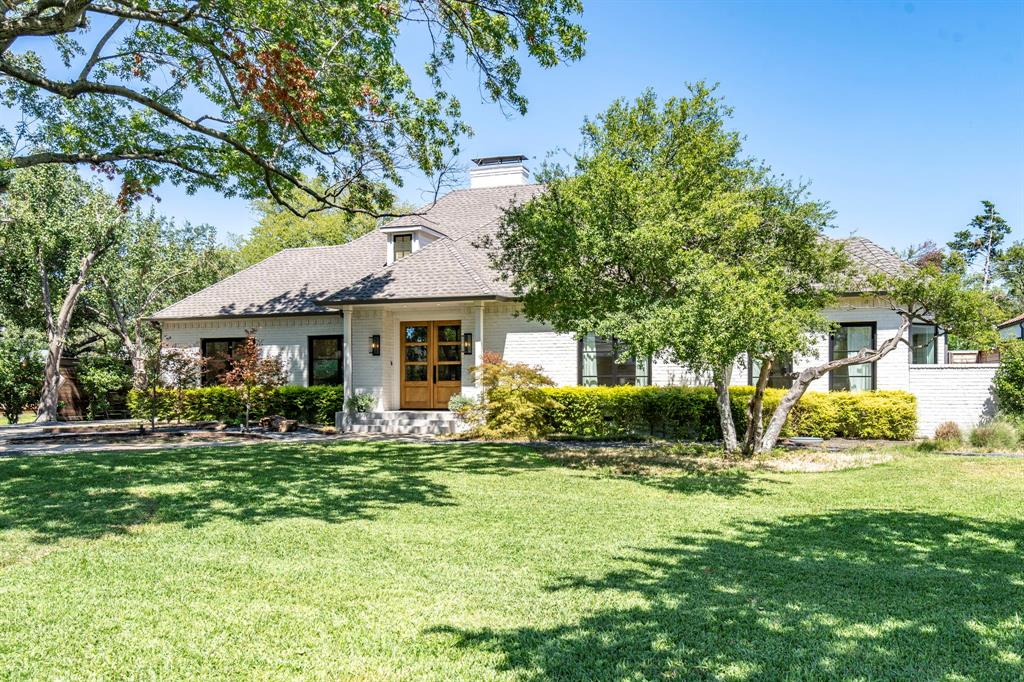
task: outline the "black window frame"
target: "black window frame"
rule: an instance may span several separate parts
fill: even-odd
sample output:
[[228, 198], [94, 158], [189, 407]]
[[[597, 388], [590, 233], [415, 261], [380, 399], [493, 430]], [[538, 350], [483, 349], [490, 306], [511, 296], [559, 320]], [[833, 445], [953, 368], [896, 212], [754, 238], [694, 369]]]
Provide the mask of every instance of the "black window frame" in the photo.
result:
[[[877, 348], [877, 322], [847, 322], [838, 324], [840, 328], [871, 327], [871, 348]], [[877, 361], [869, 363], [857, 363], [859, 364], [871, 364], [871, 385], [869, 390], [877, 390]], [[850, 391], [849, 386], [846, 388], [836, 388], [835, 371], [829, 372], [829, 391]], [[835, 360], [835, 346], [836, 336], [834, 332], [829, 334], [829, 361]]]
[[[340, 334], [328, 334], [326, 335], [311, 335], [307, 337], [307, 386], [343, 386], [345, 378], [344, 375], [344, 335]], [[323, 340], [326, 339], [336, 339], [338, 344], [338, 351], [340, 354], [335, 383], [314, 383], [314, 365], [313, 348], [315, 340]]]
[[[583, 381], [583, 348], [584, 338], [579, 339], [577, 345], [577, 386], [584, 386]], [[653, 367], [652, 356], [646, 356], [647, 368], [646, 384], [638, 384], [644, 386], [653, 386]], [[623, 384], [619, 383], [607, 384], [596, 383], [596, 386], [615, 386], [628, 385], [637, 386], [635, 369], [637, 356], [632, 356], [634, 361], [634, 366], [633, 379], [632, 383]], [[619, 375], [617, 373], [618, 363], [613, 363], [613, 378], [617, 379]], [[617, 342], [617, 338], [613, 337], [609, 340], [614, 347]], [[595, 335], [595, 339], [609, 339]], [[600, 374], [595, 376], [599, 380]]]
[[[396, 261], [404, 257], [412, 255], [413, 251], [413, 243], [414, 235], [411, 233], [393, 234], [392, 241], [392, 246], [394, 261]], [[407, 253], [403, 251], [404, 255], [400, 256], [398, 250], [398, 240], [401, 238], [408, 238], [409, 242], [409, 248]]]
[[207, 349], [209, 343], [227, 343], [232, 344], [229, 349], [228, 356], [225, 360], [224, 374], [232, 369], [232, 365], [231, 361], [236, 345], [246, 343], [247, 337], [242, 337], [228, 337], [206, 338], [200, 339], [200, 346], [201, 356], [204, 361], [204, 366], [200, 381], [202, 387], [215, 386], [220, 384], [216, 377], [211, 375], [209, 367], [207, 366], [210, 356]]
[[[774, 363], [773, 372], [777, 369], [784, 366], [788, 367], [787, 376], [777, 377], [782, 380], [776, 384], [780, 383], [783, 385], [773, 385], [773, 379], [771, 373], [766, 388], [780, 388], [787, 389], [791, 388], [794, 380], [792, 375], [793, 371], [793, 356], [789, 355], [787, 363]], [[756, 386], [756, 381], [753, 372], [754, 358], [748, 353], [747, 360], [747, 384], [750, 386]]]
[[[938, 342], [939, 336], [939, 330], [938, 325], [934, 324], [916, 323], [912, 323], [908, 330], [909, 360], [910, 364], [914, 366], [926, 366], [939, 364]], [[915, 362], [913, 340], [914, 327], [929, 327], [933, 329], [932, 354], [932, 363], [919, 363]]]

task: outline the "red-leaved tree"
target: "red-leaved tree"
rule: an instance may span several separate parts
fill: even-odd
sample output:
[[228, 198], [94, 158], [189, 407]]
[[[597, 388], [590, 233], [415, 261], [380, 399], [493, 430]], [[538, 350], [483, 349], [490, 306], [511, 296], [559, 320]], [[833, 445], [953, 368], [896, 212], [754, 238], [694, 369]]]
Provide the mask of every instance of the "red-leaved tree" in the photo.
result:
[[223, 385], [233, 388], [239, 395], [245, 405], [245, 417], [243, 430], [248, 430], [251, 410], [254, 399], [261, 391], [280, 385], [284, 382], [282, 363], [278, 357], [263, 357], [259, 343], [254, 334], [254, 330], [248, 330], [245, 342], [234, 350], [231, 359], [231, 369], [224, 374], [221, 380]]

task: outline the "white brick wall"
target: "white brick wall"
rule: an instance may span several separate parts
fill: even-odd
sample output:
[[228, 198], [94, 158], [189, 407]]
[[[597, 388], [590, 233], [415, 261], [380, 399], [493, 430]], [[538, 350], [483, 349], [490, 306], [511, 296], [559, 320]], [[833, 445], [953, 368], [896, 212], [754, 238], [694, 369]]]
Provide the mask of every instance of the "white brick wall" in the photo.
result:
[[578, 344], [573, 335], [554, 332], [547, 325], [514, 315], [519, 309], [518, 304], [499, 304], [487, 307], [485, 317], [484, 352], [500, 352], [503, 358], [510, 362], [521, 362], [540, 366], [545, 374], [561, 386], [577, 385]]
[[956, 422], [962, 429], [970, 429], [986, 418], [995, 415], [995, 402], [992, 392], [993, 380], [998, 364], [976, 364], [972, 365], [914, 365], [909, 368], [909, 390], [916, 396], [918, 405], [918, 436], [931, 437], [937, 426], [946, 421]]
[[161, 329], [165, 345], [199, 351], [202, 339], [245, 337], [248, 330], [253, 330], [268, 355], [280, 357], [289, 383], [303, 386], [307, 384], [307, 372], [308, 336], [342, 334], [342, 321], [339, 315], [319, 315], [315, 316], [290, 316], [162, 322]]

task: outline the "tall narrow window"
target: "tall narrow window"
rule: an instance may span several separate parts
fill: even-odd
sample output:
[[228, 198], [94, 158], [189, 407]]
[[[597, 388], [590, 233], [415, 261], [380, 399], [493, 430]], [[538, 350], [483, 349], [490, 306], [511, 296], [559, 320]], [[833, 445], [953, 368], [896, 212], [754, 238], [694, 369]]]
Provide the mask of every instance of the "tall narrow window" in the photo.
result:
[[201, 382], [203, 386], [211, 386], [219, 384], [224, 374], [231, 370], [233, 354], [236, 348], [245, 342], [245, 338], [221, 338], [219, 339], [202, 339], [201, 344], [201, 353], [205, 363]]
[[620, 356], [623, 346], [613, 338], [599, 337], [593, 334], [587, 334], [580, 342], [579, 350], [580, 386], [650, 385], [650, 358], [639, 357]]
[[[767, 386], [769, 388], [782, 388], [787, 389], [792, 387], [793, 381], [792, 373], [793, 369], [792, 356], [788, 354], [775, 359], [770, 370]], [[748, 381], [749, 385], [756, 386], [759, 380], [761, 371], [761, 363], [753, 358], [748, 358]]]
[[913, 324], [910, 331], [911, 358], [912, 364], [919, 365], [938, 364], [937, 327], [933, 325]]
[[401, 234], [393, 236], [394, 248], [394, 257], [395, 261], [412, 254], [412, 234]]
[[342, 385], [344, 380], [342, 356], [343, 344], [343, 337], [339, 335], [332, 335], [328, 336], [310, 336], [308, 340], [308, 385], [312, 386], [323, 385]]
[[[852, 356], [864, 348], [875, 348], [875, 323], [844, 323], [832, 335], [830, 341], [830, 361]], [[858, 391], [873, 390], [876, 386], [876, 363], [864, 363], [844, 367], [830, 372], [830, 390], [839, 391]]]

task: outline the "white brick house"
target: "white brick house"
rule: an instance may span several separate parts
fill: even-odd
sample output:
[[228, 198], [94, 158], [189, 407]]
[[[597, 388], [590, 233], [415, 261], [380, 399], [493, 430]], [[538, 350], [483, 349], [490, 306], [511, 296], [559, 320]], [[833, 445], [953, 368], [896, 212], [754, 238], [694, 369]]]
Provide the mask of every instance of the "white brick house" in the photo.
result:
[[[611, 344], [591, 336], [580, 340], [518, 315], [519, 305], [510, 289], [497, 277], [478, 241], [495, 230], [505, 209], [542, 191], [542, 186], [529, 184], [523, 156], [477, 159], [467, 189], [453, 191], [416, 214], [392, 220], [383, 227], [342, 246], [287, 249], [155, 314], [165, 346], [193, 349], [211, 359], [208, 381], [229, 361], [232, 346], [253, 329], [267, 352], [281, 357], [290, 383], [301, 385], [324, 383], [344, 384], [346, 394], [367, 393], [376, 396], [378, 413], [412, 410], [444, 411], [452, 394], [477, 392], [469, 369], [492, 350], [508, 360], [538, 365], [559, 385], [636, 384], [692, 384], [700, 381], [683, 368], [657, 357], [616, 364]], [[817, 380], [811, 390], [902, 389], [920, 395], [922, 432], [944, 419], [953, 419], [966, 426], [976, 423], [992, 405], [981, 397], [974, 375], [946, 371], [943, 336], [935, 336], [932, 344], [911, 353], [904, 345], [873, 365], [855, 366], [842, 374]], [[879, 300], [861, 295], [842, 298], [826, 315], [841, 325], [835, 334], [816, 340], [817, 358], [794, 358], [794, 368], [884, 341], [896, 332], [900, 318]], [[864, 238], [842, 240], [852, 259], [869, 271], [889, 271], [902, 265], [894, 255]], [[935, 328], [916, 325], [911, 332], [927, 343]], [[751, 381], [749, 368], [740, 367], [735, 375], [737, 384]], [[951, 382], [972, 384], [971, 391], [951, 390]]]

